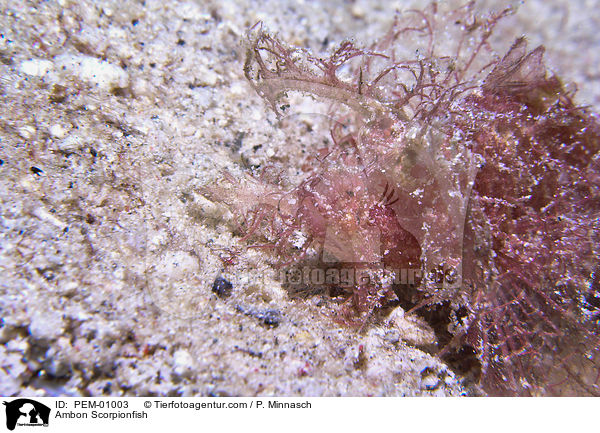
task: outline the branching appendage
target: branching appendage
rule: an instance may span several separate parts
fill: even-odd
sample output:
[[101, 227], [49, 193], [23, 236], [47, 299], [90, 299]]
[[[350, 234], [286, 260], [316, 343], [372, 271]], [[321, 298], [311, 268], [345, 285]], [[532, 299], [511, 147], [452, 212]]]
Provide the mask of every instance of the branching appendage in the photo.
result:
[[274, 38], [263, 29], [263, 25], [259, 21], [249, 32], [244, 72], [246, 77], [258, 93], [268, 102], [275, 113], [281, 114], [278, 103], [283, 95], [289, 91], [297, 91], [318, 96], [345, 104], [366, 118], [371, 118], [384, 110], [379, 101], [368, 92], [363, 92], [361, 82], [347, 83], [338, 78], [337, 71], [353, 58], [360, 56], [377, 56], [379, 55], [356, 48], [349, 40], [345, 42], [327, 59], [316, 58], [305, 50], [286, 46]]

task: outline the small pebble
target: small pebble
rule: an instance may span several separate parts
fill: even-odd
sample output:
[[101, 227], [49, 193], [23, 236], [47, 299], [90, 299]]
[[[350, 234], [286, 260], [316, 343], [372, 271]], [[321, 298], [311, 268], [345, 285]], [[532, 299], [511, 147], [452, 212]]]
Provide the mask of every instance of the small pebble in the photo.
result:
[[61, 139], [65, 137], [68, 131], [60, 124], [55, 124], [51, 126], [49, 131], [52, 136], [56, 138]]
[[212, 286], [212, 291], [220, 298], [226, 298], [230, 296], [232, 291], [233, 285], [227, 280], [221, 277], [217, 277], [214, 282]]
[[187, 350], [179, 349], [174, 353], [173, 358], [173, 362], [174, 366], [173, 371], [178, 376], [185, 376], [189, 374], [193, 370], [194, 362], [193, 358]]
[[261, 314], [259, 318], [262, 320], [263, 324], [269, 327], [276, 327], [278, 326], [281, 319], [280, 318], [280, 314], [278, 311], [274, 310], [268, 310]]
[[54, 66], [52, 62], [47, 60], [39, 59], [30, 59], [32, 60], [25, 61], [21, 63], [20, 68], [21, 72], [33, 76], [43, 76], [47, 74]]
[[21, 126], [18, 130], [19, 135], [24, 139], [29, 140], [36, 134], [36, 130], [33, 126], [29, 125]]
[[30, 168], [31, 172], [36, 175], [39, 176], [44, 173], [43, 170], [42, 170], [37, 167], [33, 166], [31, 167]]

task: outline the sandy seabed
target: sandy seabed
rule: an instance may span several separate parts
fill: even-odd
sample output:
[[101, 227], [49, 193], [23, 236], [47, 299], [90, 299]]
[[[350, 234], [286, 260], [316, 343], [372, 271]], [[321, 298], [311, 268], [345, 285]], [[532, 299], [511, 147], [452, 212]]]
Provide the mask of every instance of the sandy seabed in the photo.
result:
[[[289, 165], [289, 176], [296, 176], [304, 153], [315, 146], [305, 124], [281, 125], [243, 78], [245, 30], [260, 20], [284, 41], [324, 53], [347, 37], [367, 43], [386, 32], [395, 9], [405, 9], [417, 2], [396, 1], [383, 8], [374, 1], [197, 1], [59, 1], [37, 4], [2, 0], [0, 48], [0, 276], [0, 395], [224, 395], [306, 395], [469, 395], [481, 392], [469, 380], [456, 375], [437, 358], [418, 349], [434, 338], [425, 324], [395, 316], [360, 333], [335, 324], [324, 312], [319, 298], [292, 299], [274, 278], [273, 258], [259, 250], [243, 250], [233, 258], [226, 251], [239, 246], [235, 223], [227, 209], [206, 200], [198, 190], [218, 178], [223, 169], [240, 176], [246, 166], [265, 164], [274, 158]], [[579, 83], [579, 102], [600, 108], [600, 35], [593, 26], [600, 20], [599, 2], [528, 1], [506, 21], [494, 42], [501, 54], [519, 35], [526, 34], [533, 45], [543, 43], [547, 49], [547, 65], [566, 81]], [[211, 289], [219, 276], [232, 284], [225, 294]], [[502, 8], [505, 3], [488, 1], [479, 5], [482, 10]]]

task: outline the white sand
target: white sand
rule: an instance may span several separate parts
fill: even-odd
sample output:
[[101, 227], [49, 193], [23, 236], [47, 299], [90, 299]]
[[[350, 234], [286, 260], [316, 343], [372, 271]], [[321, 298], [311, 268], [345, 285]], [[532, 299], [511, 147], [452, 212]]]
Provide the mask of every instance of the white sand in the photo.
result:
[[[224, 168], [239, 175], [243, 164], [264, 164], [274, 157], [287, 165], [293, 177], [302, 148], [310, 148], [313, 137], [300, 123], [281, 130], [268, 109], [243, 78], [244, 30], [261, 19], [285, 41], [321, 51], [348, 36], [367, 43], [387, 28], [397, 1], [384, 10], [373, 1], [238, 1], [190, 2], [160, 1], [48, 1], [35, 10], [23, 2], [3, 0], [0, 21], [0, 159], [0, 317], [0, 395], [457, 395], [476, 392], [436, 359], [409, 344], [430, 331], [415, 324], [371, 326], [363, 334], [334, 324], [316, 297], [293, 301], [273, 278], [273, 257], [256, 250], [243, 251], [229, 267], [218, 256], [237, 246], [234, 223], [225, 208], [209, 202], [198, 193], [199, 187], [215, 179]], [[516, 37], [526, 33], [533, 44], [546, 44], [548, 65], [566, 80], [580, 83], [580, 102], [600, 107], [600, 35], [595, 27], [600, 20], [599, 1], [530, 1], [505, 23], [497, 45], [508, 47]], [[233, 283], [232, 297], [221, 299], [211, 292], [211, 285], [219, 274]], [[264, 323], [268, 318], [279, 321], [277, 328]]]

